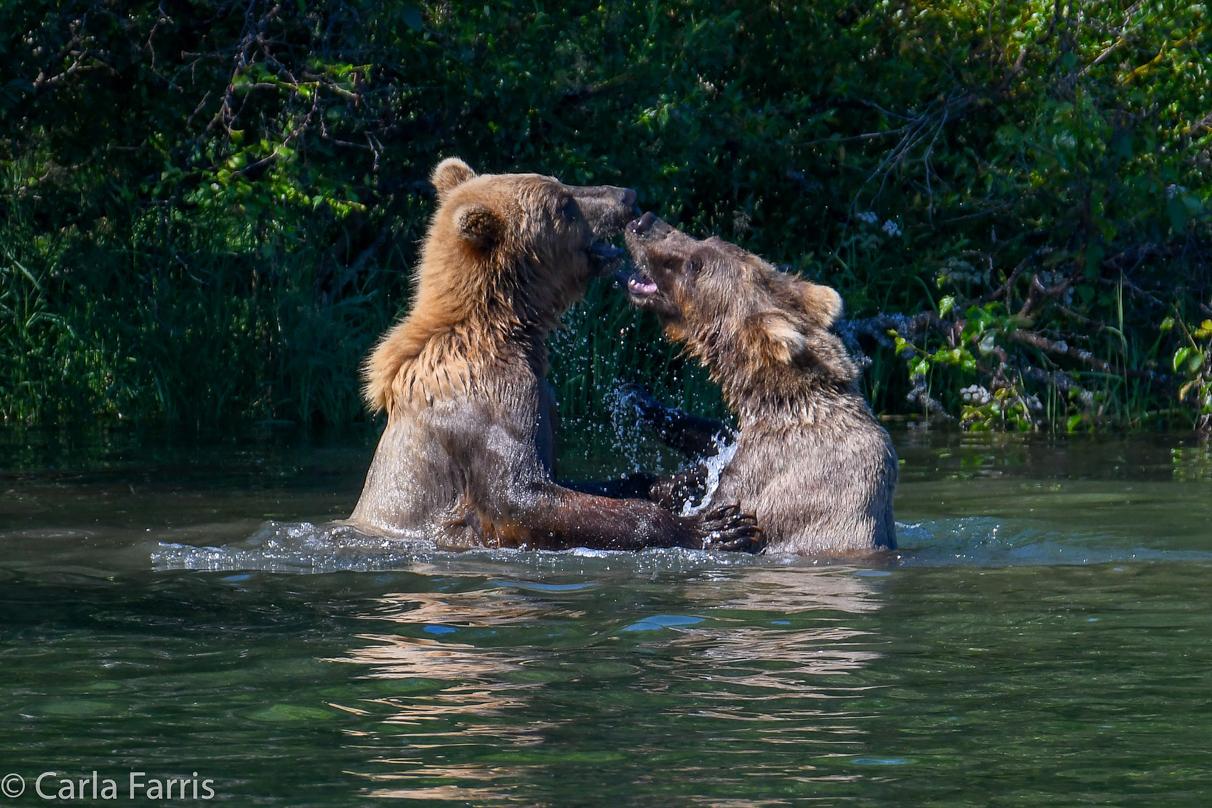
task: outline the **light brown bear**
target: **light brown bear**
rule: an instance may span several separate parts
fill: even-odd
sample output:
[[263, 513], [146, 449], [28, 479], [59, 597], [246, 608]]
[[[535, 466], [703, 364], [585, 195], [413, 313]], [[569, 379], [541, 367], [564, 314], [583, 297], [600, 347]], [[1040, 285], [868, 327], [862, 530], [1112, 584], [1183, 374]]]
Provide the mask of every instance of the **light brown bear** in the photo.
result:
[[[853, 555], [896, 546], [893, 500], [899, 466], [889, 434], [879, 425], [857, 388], [857, 369], [831, 328], [843, 310], [840, 297], [834, 290], [781, 272], [760, 258], [715, 237], [696, 241], [648, 212], [627, 226], [625, 236], [636, 270], [626, 281], [629, 295], [634, 304], [657, 313], [669, 338], [683, 342], [715, 378], [740, 425], [734, 437], [721, 423], [686, 415], [656, 401], [642, 391], [632, 390], [632, 399], [642, 415], [668, 443], [702, 459], [723, 451], [736, 452], [719, 471], [713, 501], [739, 502], [743, 511], [755, 514], [767, 541], [766, 552], [821, 556]], [[708, 473], [706, 465], [652, 484], [649, 496], [675, 509], [703, 493]]]
[[536, 174], [478, 175], [459, 159], [441, 161], [431, 176], [439, 199], [421, 254], [411, 311], [380, 340], [365, 366], [365, 396], [372, 410], [387, 412], [387, 421], [356, 508], [346, 523], [369, 535], [431, 539], [444, 548], [459, 549], [479, 546], [559, 549], [577, 546], [611, 549], [673, 546], [751, 549], [758, 536], [752, 519], [727, 506], [702, 516], [682, 517], [644, 499], [612, 499], [572, 490], [554, 483], [555, 401], [547, 381], [546, 337], [562, 313], [582, 295], [591, 276], [605, 272], [623, 252], [600, 240], [619, 231], [635, 213], [633, 190], [607, 186], [576, 187]]

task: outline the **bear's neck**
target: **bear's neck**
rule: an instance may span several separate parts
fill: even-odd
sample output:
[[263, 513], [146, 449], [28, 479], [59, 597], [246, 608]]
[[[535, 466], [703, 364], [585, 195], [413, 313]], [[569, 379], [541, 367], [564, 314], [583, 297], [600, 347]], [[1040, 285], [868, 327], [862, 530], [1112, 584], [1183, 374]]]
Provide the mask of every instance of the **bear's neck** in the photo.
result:
[[714, 374], [719, 382], [726, 402], [737, 417], [740, 431], [757, 424], [766, 429], [825, 426], [841, 416], [860, 415], [866, 410], [866, 406], [853, 383], [781, 378], [782, 374], [765, 377], [760, 375], [749, 381], [740, 382]]
[[541, 323], [529, 323], [480, 307], [461, 316], [434, 317], [427, 309], [417, 308], [389, 332], [372, 353], [366, 367], [366, 394], [373, 407], [392, 411], [432, 405], [436, 400], [491, 393], [503, 380], [516, 385], [519, 374], [529, 374], [539, 380], [544, 379], [549, 368], [545, 339], [549, 330]]
[[473, 384], [476, 379], [492, 377], [499, 371], [525, 366], [538, 378], [545, 377], [548, 370], [548, 352], [545, 340], [550, 330], [545, 324], [526, 321], [510, 316], [508, 312], [477, 311], [462, 319], [446, 323], [432, 330], [424, 340], [424, 345], [408, 371], [426, 373], [429, 367], [456, 366]]
[[838, 340], [836, 347], [827, 341], [823, 351], [797, 356], [793, 362], [774, 361], [737, 340], [717, 338], [698, 343], [693, 349], [720, 387], [727, 405], [737, 415], [742, 431], [747, 425], [761, 423], [764, 427], [816, 426], [844, 414], [860, 414], [867, 409], [857, 387], [857, 371]]

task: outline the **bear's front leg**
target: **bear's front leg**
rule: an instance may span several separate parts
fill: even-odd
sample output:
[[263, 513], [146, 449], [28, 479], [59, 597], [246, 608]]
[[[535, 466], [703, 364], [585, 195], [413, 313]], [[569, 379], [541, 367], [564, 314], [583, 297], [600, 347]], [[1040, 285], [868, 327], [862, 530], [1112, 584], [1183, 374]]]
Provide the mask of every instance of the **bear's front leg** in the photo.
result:
[[527, 484], [507, 491], [502, 511], [496, 521], [524, 527], [529, 538], [526, 544], [535, 549], [561, 550], [577, 547], [617, 550], [639, 550], [651, 547], [683, 547], [694, 549], [758, 552], [764, 545], [764, 537], [753, 516], [741, 512], [738, 504], [714, 507], [703, 513], [686, 516], [677, 515], [653, 502], [639, 499], [611, 499], [573, 491], [546, 480], [533, 480]]
[[645, 493], [646, 498], [678, 513], [682, 512], [688, 504], [701, 502], [706, 492], [708, 476], [708, 468], [700, 463], [689, 469], [684, 470], [665, 477], [653, 477]]
[[628, 383], [619, 388], [623, 401], [635, 408], [639, 422], [653, 430], [663, 443], [692, 459], [701, 460], [717, 455], [727, 443], [734, 439], [734, 433], [724, 422], [692, 415], [669, 406], [653, 397], [643, 386]]
[[531, 426], [501, 416], [505, 413], [472, 404], [453, 408], [440, 423], [441, 443], [460, 473], [461, 500], [472, 512], [486, 543], [495, 546], [526, 546], [536, 549], [566, 549], [576, 547], [634, 551], [650, 547], [673, 547], [757, 550], [761, 543], [761, 534], [752, 515], [743, 514], [733, 505], [690, 516], [680, 516], [646, 499], [613, 499], [569, 489], [551, 480], [537, 454]]

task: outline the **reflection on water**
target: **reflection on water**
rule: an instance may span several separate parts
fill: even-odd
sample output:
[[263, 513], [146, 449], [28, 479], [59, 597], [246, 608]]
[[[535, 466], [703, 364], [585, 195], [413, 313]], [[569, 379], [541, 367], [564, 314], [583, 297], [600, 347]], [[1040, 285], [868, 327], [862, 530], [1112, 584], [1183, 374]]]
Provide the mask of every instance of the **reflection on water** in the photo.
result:
[[483, 551], [457, 554], [359, 536], [325, 525], [353, 506], [368, 451], [308, 447], [214, 453], [115, 447], [79, 466], [47, 449], [0, 467], [0, 740], [9, 770], [123, 777], [131, 769], [161, 776], [204, 769], [231, 804], [330, 806], [391, 804], [787, 806], [809, 804], [1204, 805], [1210, 785], [1206, 757], [1212, 637], [1212, 462], [1204, 445], [1177, 439], [1064, 442], [912, 433], [895, 436], [904, 465], [897, 504], [904, 552], [858, 565], [814, 565], [810, 560], [729, 556], [675, 550], [640, 553]]
[[852, 567], [843, 565], [836, 567], [755, 567], [742, 577], [732, 576], [716, 576], [708, 589], [698, 585], [685, 586], [683, 593], [688, 599], [703, 599], [704, 605], [724, 610], [730, 609], [780, 613], [786, 615], [810, 614], [818, 611], [862, 614], [874, 611], [881, 606], [875, 585], [871, 578]]
[[[548, 620], [575, 620], [584, 615], [492, 585], [486, 589], [444, 593], [392, 593], [379, 598], [363, 620], [388, 623], [400, 633], [364, 633], [355, 638], [365, 643], [330, 661], [365, 667], [364, 677], [386, 680], [420, 680], [423, 689], [360, 701], [361, 714], [373, 714], [380, 728], [357, 733], [357, 747], [371, 754], [374, 768], [363, 775], [374, 785], [366, 795], [372, 798], [404, 798], [416, 800], [494, 802], [507, 799], [516, 783], [524, 781], [532, 767], [513, 765], [433, 765], [422, 750], [443, 750], [443, 756], [457, 747], [488, 747], [495, 750], [541, 745], [554, 722], [534, 718], [529, 692], [543, 686], [543, 680], [528, 681], [527, 668], [536, 662], [535, 649], [461, 642], [453, 636], [478, 632], [477, 637], [492, 641], [497, 627], [533, 625]], [[440, 640], [417, 635], [438, 627]]]
[[[851, 567], [754, 569], [742, 576], [713, 581], [711, 587], [687, 586], [682, 593], [690, 603], [715, 610], [720, 616], [712, 625], [692, 633], [690, 642], [674, 642], [674, 647], [687, 646], [690, 655], [682, 658], [689, 667], [716, 671], [712, 675], [733, 684], [796, 692], [826, 698], [815, 689], [824, 686], [815, 676], [853, 671], [879, 655], [870, 648], [875, 644], [868, 631], [857, 629], [836, 618], [842, 614], [868, 614], [883, 605], [872, 579], [855, 574]], [[767, 620], [765, 625], [747, 625], [750, 614], [782, 615], [780, 619]], [[738, 613], [735, 623], [723, 622], [729, 611]]]
[[401, 594], [384, 596], [375, 614], [366, 617], [407, 625], [482, 627], [524, 623], [544, 619], [576, 619], [584, 616], [581, 612], [564, 610], [547, 602], [511, 589], [508, 583], [496, 581], [498, 588], [462, 592]]
[[[374, 718], [350, 739], [371, 756], [369, 797], [488, 802], [518, 799], [517, 790], [534, 778], [552, 776], [543, 763], [558, 764], [569, 744], [591, 757], [617, 758], [622, 740], [672, 724], [702, 751], [733, 747], [753, 755], [770, 745], [794, 754], [822, 746], [832, 754], [860, 742], [867, 730], [847, 704], [878, 685], [852, 680], [855, 673], [880, 656], [880, 640], [869, 618], [883, 605], [882, 580], [856, 575], [855, 568], [745, 568], [642, 581], [628, 604], [617, 603], [622, 581], [598, 559], [597, 579], [569, 584], [492, 578], [478, 588], [382, 594], [357, 614], [358, 623], [378, 629], [356, 634], [357, 643], [329, 661], [362, 669], [359, 678], [400, 682], [404, 692], [341, 705], [353, 714]], [[436, 765], [426, 749], [462, 759], [459, 765]], [[606, 767], [599, 787], [609, 789], [618, 775]], [[661, 756], [669, 751], [656, 747], [629, 752]], [[679, 760], [675, 767], [687, 774], [700, 768]]]

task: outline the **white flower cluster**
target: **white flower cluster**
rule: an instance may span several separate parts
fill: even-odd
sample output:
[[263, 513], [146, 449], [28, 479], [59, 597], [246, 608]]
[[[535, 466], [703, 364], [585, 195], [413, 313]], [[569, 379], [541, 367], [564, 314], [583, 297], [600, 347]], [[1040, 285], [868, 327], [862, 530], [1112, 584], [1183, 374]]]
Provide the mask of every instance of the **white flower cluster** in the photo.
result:
[[968, 404], [975, 406], [983, 406], [989, 403], [992, 399], [990, 392], [984, 387], [980, 385], [974, 384], [961, 390], [960, 393], [963, 401]]
[[896, 223], [889, 219], [884, 222], [882, 228], [889, 236], [894, 237], [901, 235], [901, 231]]
[[879, 218], [877, 214], [873, 212], [860, 212], [855, 214], [855, 218], [867, 224], [873, 224], [877, 222]]
[[1183, 186], [1175, 184], [1169, 184], [1166, 189], [1166, 196], [1168, 200], [1173, 198], [1178, 195], [1187, 193], [1187, 188]]

